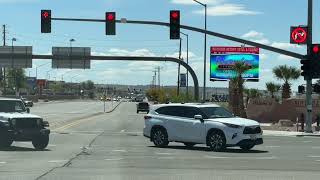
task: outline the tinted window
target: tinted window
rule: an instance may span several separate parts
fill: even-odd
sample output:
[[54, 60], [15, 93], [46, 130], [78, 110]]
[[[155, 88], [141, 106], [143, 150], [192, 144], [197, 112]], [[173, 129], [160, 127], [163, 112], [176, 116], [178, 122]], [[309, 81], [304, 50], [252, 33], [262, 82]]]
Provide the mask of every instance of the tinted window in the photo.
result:
[[177, 106], [169, 106], [167, 107], [162, 107], [156, 110], [157, 113], [165, 115], [176, 116], [182, 116], [182, 115], [184, 112], [183, 107]]
[[195, 115], [202, 115], [202, 114], [198, 108], [194, 107], [184, 107], [184, 112], [182, 116], [188, 118], [194, 118]]
[[22, 102], [20, 101], [10, 101], [2, 100], [4, 101], [0, 101], [0, 112], [21, 112], [25, 111], [25, 108]]
[[206, 115], [206, 118], [229, 118], [234, 117], [233, 114], [224, 108], [222, 107], [203, 107], [205, 108], [200, 108], [202, 112]]

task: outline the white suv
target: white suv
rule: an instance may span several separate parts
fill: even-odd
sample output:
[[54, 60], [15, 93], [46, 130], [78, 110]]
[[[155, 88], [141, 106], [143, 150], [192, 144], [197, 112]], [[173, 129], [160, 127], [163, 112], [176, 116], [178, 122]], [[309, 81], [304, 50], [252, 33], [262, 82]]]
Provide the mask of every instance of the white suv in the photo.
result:
[[226, 147], [237, 146], [245, 150], [250, 150], [256, 145], [263, 144], [262, 131], [258, 122], [252, 120], [236, 117], [224, 108], [213, 104], [165, 104], [163, 105], [156, 105], [152, 107], [150, 113], [145, 118], [145, 126], [143, 132], [144, 136], [149, 138], [157, 147], [162, 147], [166, 146], [171, 142], [179, 142], [183, 143], [187, 146], [191, 147], [197, 144], [205, 144], [210, 147], [211, 150], [216, 151], [223, 151]]

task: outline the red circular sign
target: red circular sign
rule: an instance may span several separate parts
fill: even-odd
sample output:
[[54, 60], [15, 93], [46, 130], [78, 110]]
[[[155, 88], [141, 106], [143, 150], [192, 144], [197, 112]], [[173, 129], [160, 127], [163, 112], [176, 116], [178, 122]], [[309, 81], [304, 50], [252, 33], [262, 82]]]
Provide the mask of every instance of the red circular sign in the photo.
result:
[[296, 43], [302, 43], [306, 42], [307, 38], [307, 33], [305, 29], [300, 27], [295, 28], [292, 32], [291, 35], [292, 40]]

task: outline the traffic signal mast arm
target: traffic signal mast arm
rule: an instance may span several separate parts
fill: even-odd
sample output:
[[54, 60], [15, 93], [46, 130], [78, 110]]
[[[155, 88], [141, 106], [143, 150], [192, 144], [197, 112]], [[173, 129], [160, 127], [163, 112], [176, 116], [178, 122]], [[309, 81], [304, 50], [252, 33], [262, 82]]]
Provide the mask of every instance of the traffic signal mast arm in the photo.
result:
[[[207, 33], [207, 35], [209, 35], [236, 42], [256, 47], [281, 54], [295, 58], [300, 59], [306, 59], [306, 55], [304, 55], [297, 53], [274, 47], [254, 42], [235, 37], [219, 33], [198, 28], [184, 25], [180, 25], [180, 28], [197, 32], [204, 33], [202, 34]], [[138, 24], [152, 25], [165, 26], [170, 27], [170, 23], [162, 22], [150, 21], [146, 21], [126, 20], [125, 22], [121, 22], [121, 20], [116, 20], [116, 23]], [[67, 18], [51, 18], [52, 20], [61, 21], [72, 21], [93, 22], [101, 22], [105, 23], [107, 21], [103, 19], [87, 19]]]

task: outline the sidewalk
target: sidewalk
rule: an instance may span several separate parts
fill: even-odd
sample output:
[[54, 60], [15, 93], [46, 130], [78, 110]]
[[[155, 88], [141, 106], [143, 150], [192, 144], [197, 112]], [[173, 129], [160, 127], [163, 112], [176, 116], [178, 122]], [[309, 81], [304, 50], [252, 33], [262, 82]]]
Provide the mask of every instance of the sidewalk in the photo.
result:
[[290, 136], [305, 137], [309, 136], [314, 137], [320, 137], [320, 133], [318, 132], [308, 133], [302, 132], [286, 131], [281, 131], [267, 130], [263, 130], [263, 135], [270, 136]]

